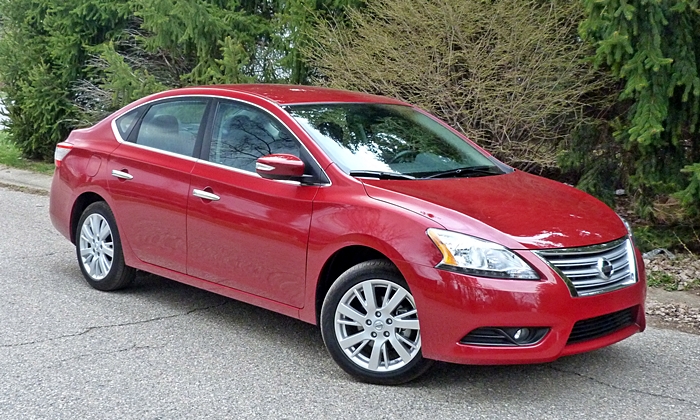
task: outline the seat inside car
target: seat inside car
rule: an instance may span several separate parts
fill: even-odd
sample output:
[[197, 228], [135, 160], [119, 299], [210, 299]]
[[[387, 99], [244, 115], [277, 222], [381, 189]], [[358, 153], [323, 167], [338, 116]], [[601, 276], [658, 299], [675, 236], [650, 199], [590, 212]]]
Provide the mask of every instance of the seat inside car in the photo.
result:
[[177, 117], [170, 115], [158, 115], [149, 120], [145, 120], [137, 139], [137, 144], [151, 147], [184, 155], [191, 156], [194, 148], [195, 138], [188, 133], [181, 134]]

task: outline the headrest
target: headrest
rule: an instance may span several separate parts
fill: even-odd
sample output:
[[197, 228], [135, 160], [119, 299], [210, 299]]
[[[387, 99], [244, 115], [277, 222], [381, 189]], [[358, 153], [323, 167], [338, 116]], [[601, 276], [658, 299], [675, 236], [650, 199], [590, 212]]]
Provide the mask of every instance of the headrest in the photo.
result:
[[178, 120], [175, 116], [169, 115], [160, 115], [153, 118], [150, 123], [159, 130], [164, 133], [175, 134], [179, 133], [179, 124]]

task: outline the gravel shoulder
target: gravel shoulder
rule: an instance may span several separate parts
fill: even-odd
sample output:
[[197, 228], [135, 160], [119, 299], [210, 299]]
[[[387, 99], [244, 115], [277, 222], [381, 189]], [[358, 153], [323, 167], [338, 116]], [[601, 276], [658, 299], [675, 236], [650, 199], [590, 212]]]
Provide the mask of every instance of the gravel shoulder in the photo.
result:
[[4, 165], [0, 165], [0, 185], [17, 190], [27, 189], [32, 193], [40, 193], [47, 194], [50, 189], [52, 179], [51, 175], [42, 174], [30, 171], [8, 167]]
[[679, 330], [688, 333], [700, 335], [700, 290], [688, 291], [667, 291], [660, 288], [648, 288], [646, 313], [648, 324], [659, 328]]
[[689, 253], [678, 255], [663, 252], [659, 255], [644, 259], [648, 284], [655, 287], [648, 287], [647, 305], [646, 309], [649, 324], [661, 328], [669, 328], [700, 335], [700, 258], [696, 255]]

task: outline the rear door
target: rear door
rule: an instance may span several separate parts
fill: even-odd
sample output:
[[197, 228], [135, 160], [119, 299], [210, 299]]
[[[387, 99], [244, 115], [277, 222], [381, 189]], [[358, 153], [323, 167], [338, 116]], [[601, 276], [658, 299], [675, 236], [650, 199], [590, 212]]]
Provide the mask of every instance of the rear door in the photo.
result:
[[218, 283], [295, 307], [303, 307], [308, 237], [312, 211], [312, 201], [319, 187], [264, 179], [255, 173], [255, 160], [261, 156], [274, 153], [286, 153], [302, 157], [307, 153], [300, 143], [278, 119], [263, 109], [231, 100], [220, 100], [216, 108], [211, 131], [205, 143], [202, 160], [196, 163], [192, 172], [188, 216], [188, 274]]
[[[112, 175], [108, 184], [114, 203], [113, 211], [122, 235], [126, 238], [136, 256], [144, 262], [179, 272], [186, 273], [186, 214], [191, 172], [195, 164], [195, 156], [199, 152], [206, 111], [211, 100], [206, 98], [187, 97], [162, 101], [149, 105], [123, 143], [112, 154], [109, 161], [109, 169]], [[115, 123], [121, 135], [119, 118]]]

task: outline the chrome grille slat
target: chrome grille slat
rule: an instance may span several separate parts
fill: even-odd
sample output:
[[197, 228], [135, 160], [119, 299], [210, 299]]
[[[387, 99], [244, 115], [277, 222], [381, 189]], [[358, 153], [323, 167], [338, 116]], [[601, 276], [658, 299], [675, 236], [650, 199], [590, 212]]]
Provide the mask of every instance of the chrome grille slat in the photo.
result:
[[[597, 266], [597, 265], [588, 266], [585, 268], [568, 268], [572, 266], [565, 267], [555, 264], [560, 270], [565, 271], [569, 277], [596, 276], [600, 275]], [[611, 261], [615, 268], [613, 275], [621, 271], [629, 270], [629, 265], [627, 260], [620, 261], [615, 265], [615, 261]]]
[[571, 278], [575, 277], [592, 276], [597, 276], [598, 272], [597, 268], [589, 268], [591, 267], [581, 270], [566, 270], [567, 275]]
[[558, 265], [570, 267], [589, 266], [592, 264], [588, 261], [576, 260], [556, 260], [557, 264]]
[[565, 265], [569, 266], [594, 265], [597, 263], [598, 258], [605, 258], [612, 261], [621, 258], [626, 258], [626, 248], [619, 246], [615, 248], [610, 252], [604, 253], [587, 254], [591, 258], [588, 258], [581, 256], [577, 258], [563, 258], [559, 255], [569, 255], [569, 251], [565, 254], [557, 254], [552, 251], [540, 251], [541, 254], [549, 256], [552, 263], [556, 263], [558, 266]]
[[[587, 282], [596, 281], [600, 281], [597, 273], [592, 275], [584, 276], [578, 275], [574, 275], [567, 272], [567, 277], [568, 277], [577, 284], [583, 284]], [[624, 267], [620, 268], [620, 271], [616, 270], [610, 280], [614, 281], [619, 280], [629, 275], [629, 270], [628, 265]], [[589, 278], [591, 280], [585, 280]]]
[[610, 252], [602, 255], [602, 256], [611, 260], [619, 258], [625, 256], [626, 252], [626, 251], [625, 247], [617, 247]]
[[611, 279], [611, 280], [604, 282], [596, 281], [580, 282], [576, 282], [575, 284], [577, 289], [588, 289], [592, 288], [605, 287], [612, 284], [619, 282], [619, 279]]
[[[588, 296], [611, 291], [634, 284], [637, 280], [633, 246], [629, 239], [624, 238], [609, 243], [581, 248], [551, 249], [534, 252], [562, 276], [563, 280], [568, 284], [573, 296]], [[606, 272], [607, 276], [598, 268], [599, 260], [612, 265], [612, 273]]]

